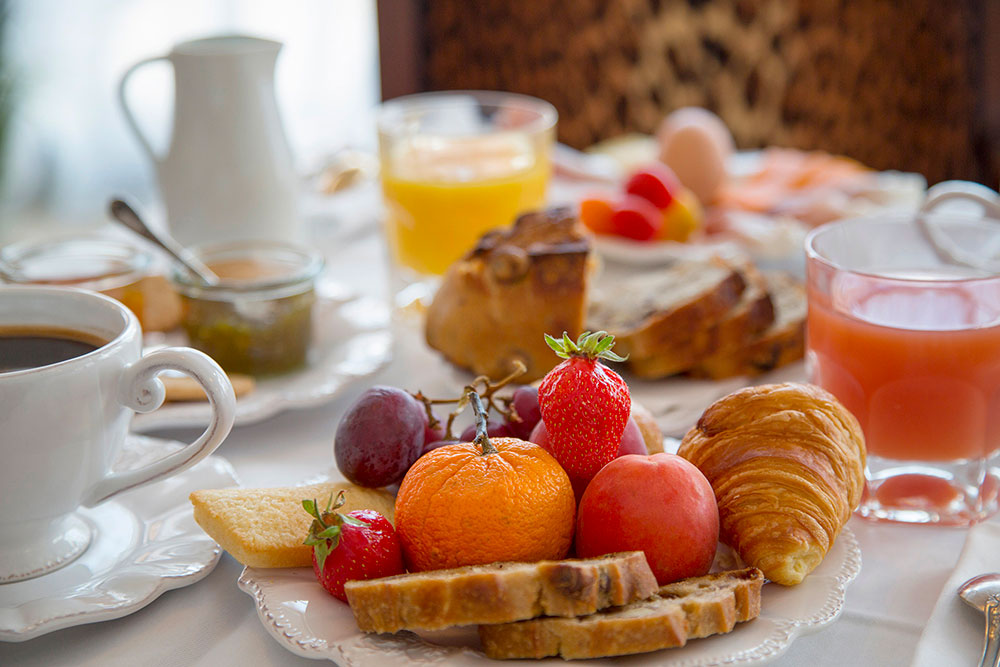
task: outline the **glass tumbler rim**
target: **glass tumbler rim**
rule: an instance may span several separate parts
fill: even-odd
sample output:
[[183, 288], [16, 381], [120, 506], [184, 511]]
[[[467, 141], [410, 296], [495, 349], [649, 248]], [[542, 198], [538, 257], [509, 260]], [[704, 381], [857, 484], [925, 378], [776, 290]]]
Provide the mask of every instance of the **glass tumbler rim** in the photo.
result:
[[[864, 269], [853, 267], [842, 261], [832, 257], [817, 246], [818, 241], [823, 237], [843, 229], [878, 226], [887, 226], [901, 229], [906, 228], [919, 229], [916, 220], [917, 213], [899, 213], [884, 215], [864, 215], [845, 218], [823, 224], [809, 231], [803, 243], [807, 265], [814, 262], [836, 271], [870, 278], [907, 284], [984, 283], [1000, 280], [1000, 273], [993, 273], [981, 268], [979, 275], [947, 276], [938, 277], [928, 276], [911, 276], [901, 275], [890, 270]], [[951, 223], [975, 225], [981, 228], [984, 223], [996, 225], [996, 233], [1000, 237], [1000, 220], [966, 213], [933, 212], [923, 213], [927, 218], [940, 220], [946, 219]], [[925, 239], [928, 246], [932, 245], [930, 240]]]
[[387, 136], [400, 136], [406, 133], [408, 114], [443, 108], [457, 104], [461, 99], [472, 97], [479, 107], [510, 108], [534, 113], [535, 117], [523, 124], [507, 129], [532, 135], [540, 134], [551, 130], [557, 125], [558, 113], [554, 105], [540, 98], [518, 93], [490, 90], [445, 90], [424, 92], [401, 96], [385, 101], [379, 106], [377, 114], [377, 127], [380, 134]]

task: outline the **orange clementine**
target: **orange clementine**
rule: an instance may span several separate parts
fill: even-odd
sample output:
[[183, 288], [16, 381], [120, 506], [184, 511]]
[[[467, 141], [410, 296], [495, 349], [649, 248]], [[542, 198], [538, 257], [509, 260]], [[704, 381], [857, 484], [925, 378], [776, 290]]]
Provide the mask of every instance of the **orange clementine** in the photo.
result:
[[409, 570], [420, 571], [504, 561], [530, 561], [565, 558], [572, 543], [576, 504], [569, 478], [556, 460], [539, 446], [514, 438], [491, 438], [492, 447], [481, 447], [474, 442], [442, 446], [424, 455], [409, 469], [400, 486], [395, 505], [395, 526]]

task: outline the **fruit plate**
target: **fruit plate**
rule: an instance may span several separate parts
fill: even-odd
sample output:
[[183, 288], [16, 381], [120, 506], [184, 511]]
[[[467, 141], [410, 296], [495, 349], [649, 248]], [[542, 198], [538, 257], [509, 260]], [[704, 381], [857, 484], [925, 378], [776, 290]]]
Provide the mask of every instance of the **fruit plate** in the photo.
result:
[[[166, 591], [193, 584], [208, 575], [219, 560], [221, 549], [194, 521], [188, 496], [191, 491], [202, 488], [218, 488], [238, 485], [235, 471], [226, 459], [213, 455], [185, 471], [161, 481], [125, 492], [93, 508], [80, 510], [78, 514], [93, 530], [91, 544], [78, 558], [60, 569], [36, 578], [0, 586], [0, 641], [21, 642], [64, 628], [122, 617], [145, 607]], [[129, 435], [115, 470], [128, 470], [144, 465], [182, 447], [179, 442]]]
[[[314, 344], [309, 365], [300, 371], [258, 380], [253, 391], [239, 398], [236, 405], [236, 426], [255, 423], [287, 409], [312, 407], [329, 401], [342, 389], [355, 380], [369, 376], [385, 366], [392, 359], [393, 343], [388, 305], [379, 300], [351, 293], [327, 282], [319, 287], [314, 320]], [[210, 422], [211, 409], [206, 402], [179, 402], [165, 404], [156, 411], [134, 416], [131, 429], [136, 432], [148, 432], [163, 428], [202, 427]], [[180, 331], [167, 334], [146, 335], [145, 342], [146, 351], [167, 345], [186, 345], [186, 337]]]
[[[496, 664], [480, 651], [475, 627], [430, 633], [365, 634], [358, 629], [349, 607], [328, 594], [316, 581], [311, 568], [276, 569], [245, 568], [239, 580], [239, 587], [253, 598], [260, 621], [273, 638], [291, 652], [306, 658], [331, 660], [342, 667], [384, 666], [422, 664], [475, 665]], [[861, 554], [855, 535], [845, 527], [821, 565], [800, 585], [788, 588], [770, 583], [763, 587], [761, 617], [739, 625], [729, 634], [691, 641], [686, 647], [619, 658], [588, 660], [587, 664], [705, 667], [720, 665], [758, 665], [776, 658], [801, 634], [816, 631], [835, 620], [843, 609], [846, 589], [861, 570]], [[538, 661], [507, 661], [503, 664], [542, 665], [565, 665], [561, 658]]]

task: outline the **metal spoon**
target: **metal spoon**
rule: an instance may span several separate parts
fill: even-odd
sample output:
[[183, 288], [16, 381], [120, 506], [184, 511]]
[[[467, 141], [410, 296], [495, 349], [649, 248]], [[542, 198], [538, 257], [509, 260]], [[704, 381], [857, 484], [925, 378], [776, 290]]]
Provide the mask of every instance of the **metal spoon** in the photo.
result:
[[962, 584], [958, 590], [959, 597], [970, 606], [984, 612], [986, 616], [985, 633], [985, 646], [979, 667], [998, 667], [1000, 663], [1000, 574], [984, 574], [973, 578]]
[[199, 260], [189, 251], [168, 235], [153, 231], [128, 204], [120, 199], [113, 199], [110, 204], [110, 213], [113, 218], [132, 231], [157, 245], [202, 281], [205, 285], [212, 286], [217, 285], [221, 279], [212, 270]]

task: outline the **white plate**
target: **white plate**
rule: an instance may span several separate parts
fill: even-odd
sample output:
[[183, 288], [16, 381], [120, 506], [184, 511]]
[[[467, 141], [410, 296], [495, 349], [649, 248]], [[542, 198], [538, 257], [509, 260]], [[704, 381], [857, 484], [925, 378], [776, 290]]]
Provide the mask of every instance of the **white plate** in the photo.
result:
[[[479, 651], [475, 627], [435, 633], [365, 634], [358, 629], [349, 607], [327, 593], [317, 582], [310, 568], [268, 569], [245, 568], [239, 580], [239, 587], [254, 599], [260, 621], [273, 638], [291, 652], [307, 658], [332, 660], [342, 667], [426, 664], [473, 665], [497, 664]], [[619, 658], [586, 661], [588, 665], [650, 665], [684, 667], [763, 664], [777, 657], [801, 634], [816, 631], [835, 620], [844, 606], [846, 588], [861, 570], [861, 554], [854, 534], [845, 527], [821, 565], [800, 585], [788, 588], [773, 584], [764, 585], [760, 618], [740, 624], [729, 634], [694, 641], [684, 647]], [[503, 664], [538, 665], [566, 665], [560, 658], [537, 661], [507, 661]]]
[[[124, 493], [94, 508], [81, 510], [79, 514], [94, 530], [91, 544], [81, 556], [63, 568], [35, 579], [0, 585], [0, 641], [23, 641], [63, 628], [122, 617], [144, 607], [166, 591], [195, 583], [212, 571], [222, 551], [195, 523], [187, 495], [195, 489], [227, 487], [238, 484], [235, 473], [228, 461], [218, 456], [210, 456], [190, 469], [162, 481]], [[116, 470], [133, 468], [181, 447], [176, 442], [131, 435]]]
[[[259, 379], [253, 391], [237, 400], [236, 411], [236, 426], [258, 422], [286, 409], [311, 407], [327, 402], [352, 381], [371, 375], [388, 363], [392, 356], [392, 336], [389, 325], [390, 315], [387, 305], [373, 298], [351, 294], [333, 292], [331, 287], [324, 286], [327, 291], [318, 297], [314, 317], [314, 345], [307, 368], [281, 376]], [[179, 402], [166, 404], [154, 412], [136, 415], [131, 423], [134, 432], [146, 432], [162, 428], [206, 426], [212, 412], [206, 402]], [[186, 345], [186, 337], [179, 331], [167, 335], [155, 334], [146, 337], [147, 346]]]

